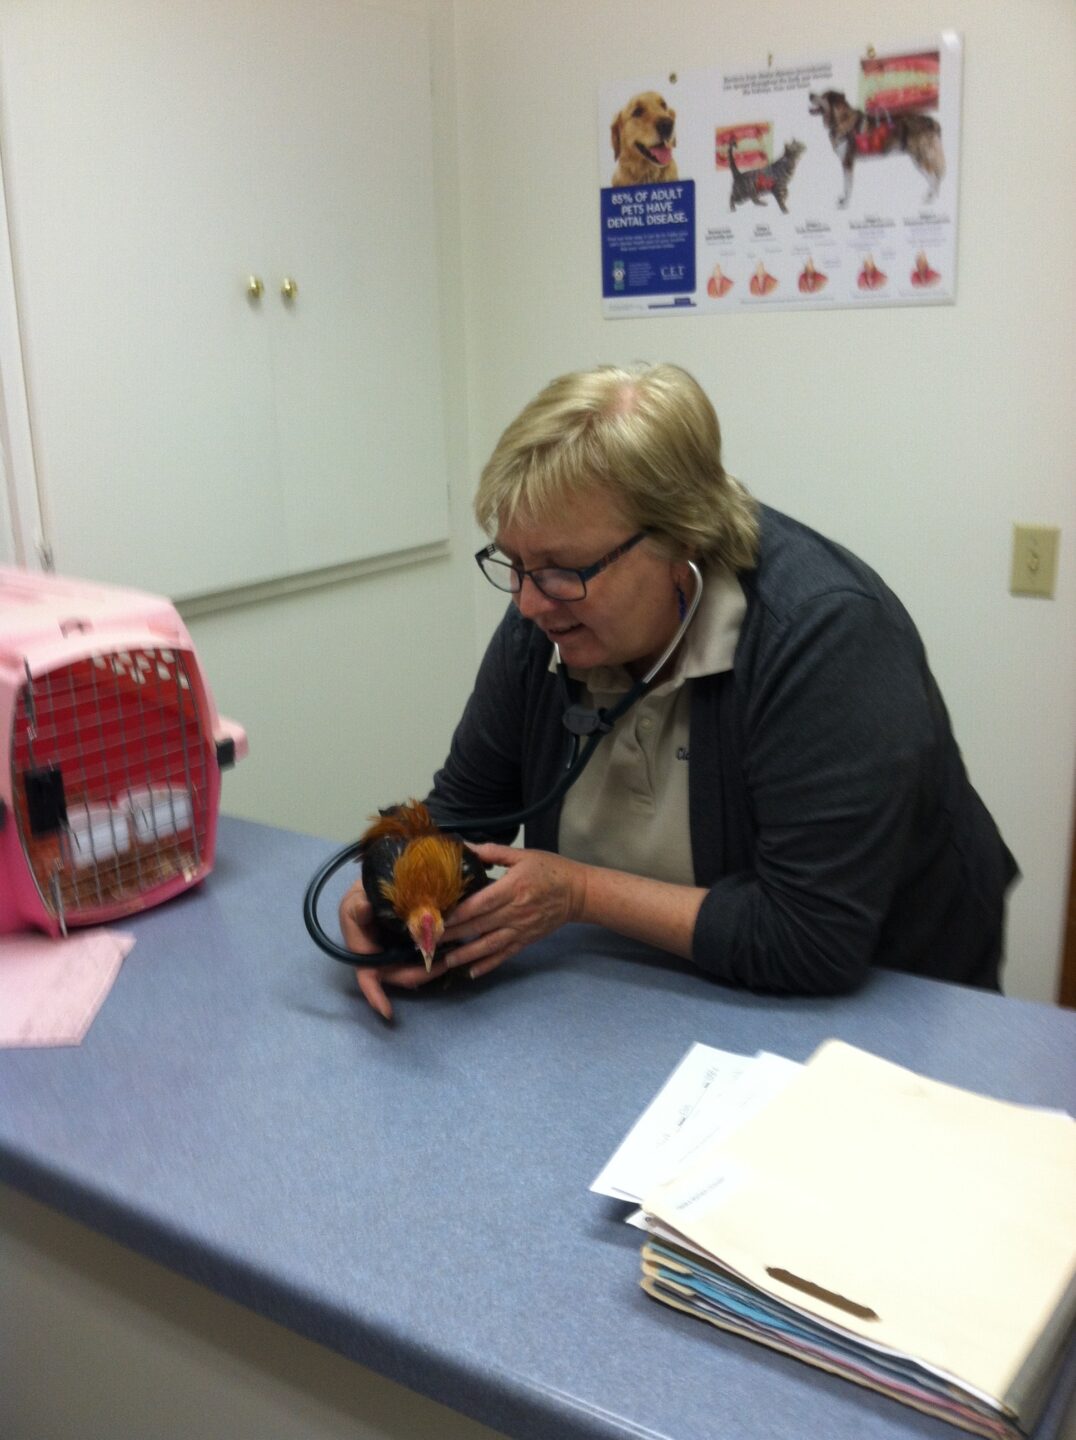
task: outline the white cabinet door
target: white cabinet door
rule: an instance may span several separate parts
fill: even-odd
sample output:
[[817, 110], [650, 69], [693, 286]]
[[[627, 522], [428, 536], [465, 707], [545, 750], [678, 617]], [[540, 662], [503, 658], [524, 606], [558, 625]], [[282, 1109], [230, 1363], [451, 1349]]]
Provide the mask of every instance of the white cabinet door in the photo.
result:
[[[8, 5], [0, 13], [0, 56], [8, 211], [37, 464], [56, 569], [186, 596], [292, 574], [441, 538], [447, 533], [432, 184], [428, 40], [424, 18], [330, 0], [56, 0], [48, 5]], [[299, 285], [293, 303], [280, 296], [285, 275]], [[246, 293], [252, 273], [265, 283], [259, 300]]]
[[[412, 14], [364, 9], [360, 23], [334, 24], [339, 0], [317, 0], [304, 6], [301, 28], [287, 27], [293, 0], [269, 0], [258, 9], [287, 38], [274, 70], [290, 80], [270, 97], [280, 162], [274, 167], [273, 233], [274, 377], [291, 565], [298, 570], [375, 554], [407, 544], [425, 544], [447, 535], [447, 491], [444, 456], [430, 62], [425, 22]], [[299, 285], [294, 303], [281, 304], [280, 283], [286, 275]], [[323, 122], [314, 128], [306, 120], [313, 98]], [[310, 503], [316, 494], [333, 496], [332, 504]]]

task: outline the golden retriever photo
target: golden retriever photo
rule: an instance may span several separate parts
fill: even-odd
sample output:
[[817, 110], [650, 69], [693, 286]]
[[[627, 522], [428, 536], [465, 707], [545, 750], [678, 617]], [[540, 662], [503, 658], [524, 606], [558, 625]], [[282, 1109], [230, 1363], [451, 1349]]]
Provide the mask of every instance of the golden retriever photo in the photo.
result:
[[616, 162], [612, 183], [613, 187], [631, 186], [677, 180], [678, 171], [671, 152], [676, 143], [675, 134], [676, 113], [657, 92], [647, 91], [633, 96], [614, 117], [611, 129], [612, 146]]

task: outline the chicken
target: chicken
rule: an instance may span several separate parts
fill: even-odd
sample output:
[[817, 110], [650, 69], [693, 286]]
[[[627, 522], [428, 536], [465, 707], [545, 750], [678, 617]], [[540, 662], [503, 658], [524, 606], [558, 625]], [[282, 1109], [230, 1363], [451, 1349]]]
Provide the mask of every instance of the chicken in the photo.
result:
[[415, 800], [380, 811], [358, 842], [363, 884], [386, 949], [414, 943], [430, 971], [444, 928], [444, 916], [459, 900], [488, 883], [487, 870], [457, 836], [439, 830], [425, 805]]

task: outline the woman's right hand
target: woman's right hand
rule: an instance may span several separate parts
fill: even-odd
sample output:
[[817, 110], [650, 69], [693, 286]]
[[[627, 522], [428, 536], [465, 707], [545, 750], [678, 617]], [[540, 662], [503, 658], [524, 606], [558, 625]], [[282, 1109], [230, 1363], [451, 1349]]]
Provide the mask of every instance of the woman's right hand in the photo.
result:
[[[380, 966], [364, 966], [355, 968], [358, 985], [368, 1004], [387, 1021], [393, 1019], [393, 1008], [384, 987], [385, 983], [413, 989], [443, 975], [447, 967], [443, 961], [435, 961], [429, 973], [415, 951], [417, 963], [395, 960]], [[345, 946], [357, 954], [367, 955], [380, 953], [383, 949], [379, 942], [371, 904], [360, 879], [352, 884], [341, 900], [339, 908], [339, 923]]]

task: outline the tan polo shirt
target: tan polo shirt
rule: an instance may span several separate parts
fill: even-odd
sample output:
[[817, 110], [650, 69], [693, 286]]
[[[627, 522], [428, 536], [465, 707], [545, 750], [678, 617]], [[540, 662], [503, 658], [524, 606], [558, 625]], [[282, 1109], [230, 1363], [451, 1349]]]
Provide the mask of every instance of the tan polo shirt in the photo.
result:
[[[581, 861], [675, 883], [694, 884], [689, 824], [688, 767], [690, 688], [685, 681], [730, 670], [746, 607], [746, 598], [734, 573], [721, 563], [707, 567], [701, 604], [673, 660], [673, 674], [638, 701], [600, 742], [590, 762], [564, 798], [557, 839], [560, 853]], [[581, 701], [588, 707], [610, 707], [632, 686], [632, 678], [624, 667], [595, 667], [584, 672], [568, 672], [586, 687]]]

